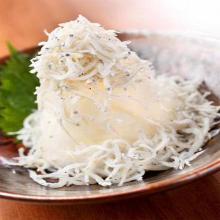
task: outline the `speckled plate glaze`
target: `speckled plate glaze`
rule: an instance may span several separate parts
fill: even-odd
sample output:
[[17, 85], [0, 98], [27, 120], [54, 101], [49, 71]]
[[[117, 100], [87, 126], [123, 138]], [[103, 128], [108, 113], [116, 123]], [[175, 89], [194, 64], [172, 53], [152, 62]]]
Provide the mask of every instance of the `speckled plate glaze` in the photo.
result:
[[[170, 170], [159, 172], [148, 172], [142, 182], [131, 182], [119, 187], [116, 185], [109, 187], [102, 187], [97, 185], [87, 186], [75, 186], [52, 189], [41, 186], [34, 182], [28, 175], [26, 169], [16, 167], [14, 168], [6, 167], [0, 161], [0, 197], [10, 199], [22, 200], [31, 202], [60, 203], [81, 203], [102, 202], [149, 194], [175, 187], [196, 179], [200, 177], [214, 172], [220, 169], [220, 134], [207, 143], [205, 147], [205, 152], [192, 162], [192, 165], [181, 170]], [[178, 74], [187, 78], [191, 78], [195, 77], [203, 79], [216, 96], [211, 97], [216, 103], [220, 103], [217, 97], [220, 97], [220, 40], [191, 36], [183, 34], [136, 32], [119, 34], [123, 40], [132, 40], [130, 47], [135, 51], [143, 58], [150, 59], [153, 63], [158, 74], [163, 73], [174, 74]], [[17, 155], [17, 151], [12, 139], [0, 135], [0, 158], [10, 158]], [[31, 53], [38, 50], [38, 48], [32, 48], [24, 52]], [[0, 59], [1, 64], [7, 60], [7, 57]]]

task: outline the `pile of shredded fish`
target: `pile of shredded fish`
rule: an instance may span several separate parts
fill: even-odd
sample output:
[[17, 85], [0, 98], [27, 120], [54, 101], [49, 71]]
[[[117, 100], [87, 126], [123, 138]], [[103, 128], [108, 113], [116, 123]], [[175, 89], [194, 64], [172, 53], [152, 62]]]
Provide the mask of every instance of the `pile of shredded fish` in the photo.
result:
[[40, 86], [36, 89], [38, 109], [31, 114], [25, 119], [23, 128], [15, 134], [29, 150], [27, 154], [20, 148], [16, 164], [29, 168], [30, 177], [39, 184], [55, 188], [64, 186], [98, 184], [105, 186], [124, 183], [136, 180], [141, 181], [146, 171], [173, 169], [182, 169], [202, 153], [202, 146], [211, 138], [218, 133], [218, 130], [211, 130], [219, 116], [219, 108], [207, 99], [209, 92], [201, 93], [199, 89], [200, 83], [183, 79], [177, 76], [156, 75], [150, 62], [139, 58], [136, 54], [127, 47], [129, 42], [123, 42], [118, 39], [115, 31], [102, 28], [99, 24], [92, 23], [80, 15], [76, 20], [62, 24], [48, 35], [48, 41], [40, 43], [42, 47], [38, 54], [32, 61], [32, 73], [36, 74], [40, 81]]

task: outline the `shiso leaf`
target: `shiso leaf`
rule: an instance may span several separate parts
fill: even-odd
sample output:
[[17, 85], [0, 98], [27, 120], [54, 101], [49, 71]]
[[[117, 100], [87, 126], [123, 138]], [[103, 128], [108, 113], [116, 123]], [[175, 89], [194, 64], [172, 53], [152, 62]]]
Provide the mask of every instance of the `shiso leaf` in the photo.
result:
[[39, 84], [38, 78], [34, 74], [30, 74], [30, 62], [31, 56], [17, 51], [9, 42], [8, 44], [8, 48], [10, 52], [10, 57], [5, 64], [0, 65], [0, 129], [5, 133], [17, 131], [23, 127], [23, 121], [37, 106], [35, 102], [36, 98], [34, 94], [35, 89]]

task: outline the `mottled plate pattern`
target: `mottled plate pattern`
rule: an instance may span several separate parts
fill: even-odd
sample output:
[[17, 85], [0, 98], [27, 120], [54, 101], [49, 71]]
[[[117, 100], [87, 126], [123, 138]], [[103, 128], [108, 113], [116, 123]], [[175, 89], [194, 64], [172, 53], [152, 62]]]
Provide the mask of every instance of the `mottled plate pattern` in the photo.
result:
[[[120, 186], [102, 187], [97, 185], [87, 186], [78, 186], [64, 187], [57, 189], [52, 189], [41, 186], [34, 182], [30, 179], [26, 170], [18, 167], [14, 168], [6, 167], [0, 161], [0, 197], [6, 198], [36, 202], [71, 203], [78, 203], [101, 202], [149, 194], [177, 186], [211, 173], [220, 169], [220, 134], [207, 143], [205, 147], [205, 152], [192, 162], [192, 165], [181, 170], [170, 170], [159, 172], [148, 172], [143, 181], [139, 182], [133, 182]], [[218, 96], [220, 98], [220, 40], [209, 39], [201, 37], [194, 37], [182, 34], [153, 33], [139, 32], [128, 33], [120, 34], [121, 39], [132, 40], [131, 48], [136, 51], [141, 57], [149, 59], [153, 62], [157, 73], [178, 74], [188, 78], [198, 77], [204, 80], [209, 88], [213, 91], [216, 96], [209, 97], [219, 104]], [[17, 149], [19, 146], [14, 146], [12, 138], [6, 138], [0, 134], [0, 157], [8, 159], [17, 155]], [[33, 48], [25, 51], [31, 53], [37, 50], [37, 48]], [[0, 60], [1, 64], [6, 61], [7, 57]]]

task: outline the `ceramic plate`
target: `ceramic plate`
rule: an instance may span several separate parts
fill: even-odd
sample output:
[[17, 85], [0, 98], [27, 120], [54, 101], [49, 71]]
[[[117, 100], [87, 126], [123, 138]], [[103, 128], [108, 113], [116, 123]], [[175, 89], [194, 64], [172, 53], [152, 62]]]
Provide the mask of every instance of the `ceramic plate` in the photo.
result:
[[[75, 186], [52, 189], [41, 186], [34, 182], [29, 177], [26, 170], [22, 168], [16, 168], [12, 169], [0, 163], [0, 197], [6, 198], [36, 202], [71, 203], [80, 203], [101, 202], [143, 195], [149, 194], [175, 187], [216, 171], [220, 169], [220, 134], [207, 143], [205, 147], [205, 152], [192, 162], [192, 165], [181, 170], [170, 170], [159, 172], [148, 172], [145, 176], [144, 180], [140, 182], [131, 182], [119, 187], [116, 185], [108, 187], [102, 187], [97, 185], [87, 186]], [[151, 33], [139, 32], [128, 33], [120, 34], [120, 38], [132, 41], [130, 47], [134, 50], [143, 58], [150, 59], [153, 63], [158, 74], [162, 73], [169, 74], [178, 74], [184, 77], [189, 78], [197, 77], [203, 79], [215, 95], [211, 97], [217, 105], [219, 102], [217, 97], [220, 96], [220, 41], [213, 39], [209, 39], [201, 37], [194, 37], [181, 34]], [[0, 156], [3, 158], [10, 158], [17, 155], [17, 151], [12, 139], [0, 135]], [[32, 53], [39, 48], [32, 48], [24, 52]], [[0, 63], [4, 63], [8, 57], [0, 59]]]

